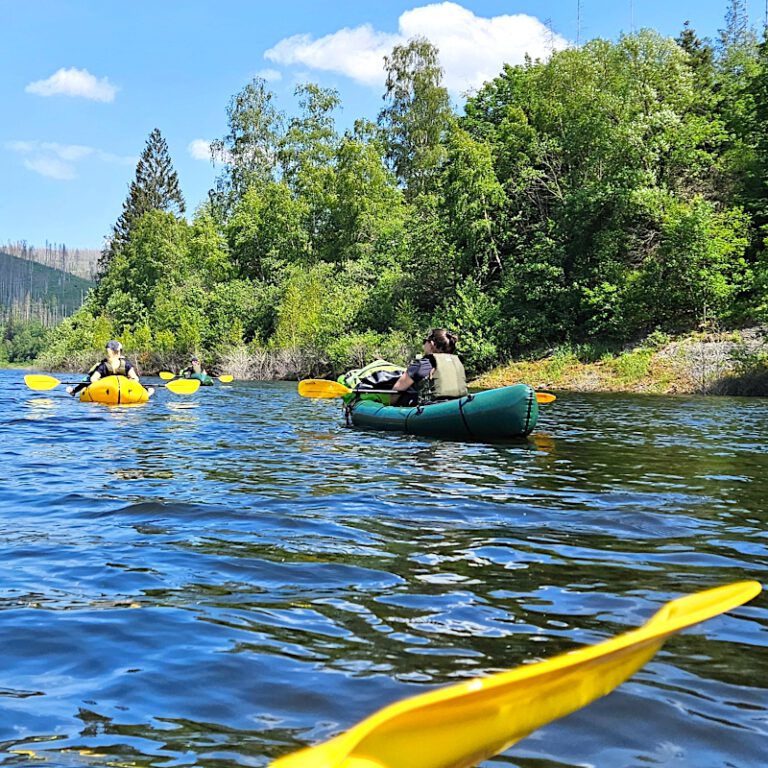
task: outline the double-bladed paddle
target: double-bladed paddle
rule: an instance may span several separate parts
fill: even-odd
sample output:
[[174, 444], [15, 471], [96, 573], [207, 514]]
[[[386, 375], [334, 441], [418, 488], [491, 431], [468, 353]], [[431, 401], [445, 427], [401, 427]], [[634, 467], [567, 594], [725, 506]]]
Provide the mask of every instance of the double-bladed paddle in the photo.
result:
[[[29, 374], [24, 376], [25, 384], [31, 389], [37, 391], [45, 391], [50, 390], [62, 384], [78, 385], [85, 382], [63, 382], [52, 376], [37, 374]], [[196, 392], [200, 385], [200, 381], [192, 379], [181, 379], [163, 384], [149, 386], [158, 386], [165, 387], [170, 391], [176, 394], [184, 395]]]
[[[336, 381], [321, 379], [306, 379], [298, 382], [298, 392], [300, 396], [311, 398], [335, 398], [352, 393], [365, 394], [369, 393], [376, 394], [398, 394], [390, 389], [352, 389]], [[556, 400], [556, 395], [548, 393], [536, 392], [537, 403], [549, 403]]]
[[385, 707], [345, 733], [319, 745], [301, 750], [272, 762], [272, 768], [467, 768], [503, 751], [538, 728], [583, 707], [614, 689], [652, 658], [668, 637], [686, 628], [743, 604], [757, 595], [763, 587], [755, 581], [744, 581], [696, 593], [668, 602], [644, 626], [605, 641], [546, 660], [415, 696]]
[[[160, 371], [158, 375], [162, 380], [168, 380], [175, 379], [176, 375], [169, 371]], [[223, 383], [229, 383], [233, 381], [234, 377], [228, 374], [223, 374], [223, 375], [212, 377], [217, 379]]]

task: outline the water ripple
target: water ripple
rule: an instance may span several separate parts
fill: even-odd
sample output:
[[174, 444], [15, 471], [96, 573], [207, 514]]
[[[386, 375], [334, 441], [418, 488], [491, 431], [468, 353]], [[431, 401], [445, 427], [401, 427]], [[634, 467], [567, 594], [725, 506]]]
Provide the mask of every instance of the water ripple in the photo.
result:
[[[0, 695], [0, 744], [9, 765], [44, 760], [53, 765], [259, 765], [300, 746], [335, 734], [387, 702], [431, 687], [554, 655], [642, 624], [666, 599], [744, 577], [762, 579], [768, 566], [768, 530], [763, 493], [768, 461], [761, 437], [768, 432], [768, 402], [762, 400], [566, 395], [542, 411], [538, 430], [528, 439], [504, 445], [463, 444], [347, 429], [337, 402], [304, 400], [289, 383], [217, 385], [183, 399], [163, 390], [145, 407], [111, 408], [76, 403], [57, 389], [41, 397], [23, 389], [20, 371], [0, 371], [1, 506], [0, 637], [6, 664]], [[768, 600], [760, 599], [672, 639], [650, 664], [612, 695], [534, 734], [487, 765], [546, 766], [696, 765], [745, 767], [762, 765], [768, 721]]]

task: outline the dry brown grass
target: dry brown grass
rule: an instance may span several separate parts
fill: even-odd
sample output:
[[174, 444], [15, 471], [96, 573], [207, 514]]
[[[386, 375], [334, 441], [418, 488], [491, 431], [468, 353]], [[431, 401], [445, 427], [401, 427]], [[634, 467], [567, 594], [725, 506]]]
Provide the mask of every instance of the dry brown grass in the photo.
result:
[[688, 393], [768, 395], [768, 368], [763, 361], [768, 355], [766, 328], [692, 335], [672, 341], [657, 348], [640, 345], [613, 355], [605, 355], [598, 361], [583, 361], [573, 352], [559, 350], [545, 358], [532, 361], [516, 361], [497, 368], [471, 382], [473, 386], [487, 389], [523, 381], [538, 389], [557, 389], [571, 391], [596, 391], [662, 393]]

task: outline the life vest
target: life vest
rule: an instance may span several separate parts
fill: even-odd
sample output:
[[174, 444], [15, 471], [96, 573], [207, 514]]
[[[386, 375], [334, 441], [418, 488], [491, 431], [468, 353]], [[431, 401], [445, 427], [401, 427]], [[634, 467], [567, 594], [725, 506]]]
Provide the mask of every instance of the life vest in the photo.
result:
[[105, 358], [90, 369], [87, 374], [89, 377], [102, 365], [104, 365], [107, 371], [107, 375], [127, 376], [127, 367], [125, 357], [119, 357], [119, 364], [115, 367], [112, 366], [107, 358]]
[[431, 375], [421, 382], [419, 388], [419, 404], [425, 404], [436, 400], [453, 399], [468, 395], [465, 370], [458, 356], [444, 353], [435, 353], [428, 356], [434, 361], [434, 368]]

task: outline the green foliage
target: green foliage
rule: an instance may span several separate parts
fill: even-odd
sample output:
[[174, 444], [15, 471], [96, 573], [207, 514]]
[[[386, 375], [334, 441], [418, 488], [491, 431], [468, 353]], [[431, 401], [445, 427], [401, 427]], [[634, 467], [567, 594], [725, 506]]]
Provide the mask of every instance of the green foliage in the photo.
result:
[[211, 201], [217, 216], [224, 217], [252, 185], [262, 185], [273, 180], [276, 168], [279, 146], [283, 132], [284, 115], [273, 105], [274, 94], [267, 89], [265, 80], [256, 77], [238, 93], [232, 97], [227, 108], [228, 132], [223, 138], [214, 141], [211, 146], [212, 158], [223, 164], [223, 170], [216, 182], [216, 189], [211, 192]]
[[38, 320], [24, 322], [11, 320], [0, 326], [0, 362], [21, 363], [34, 361], [47, 346], [49, 330], [43, 323]]
[[344, 335], [330, 342], [326, 349], [329, 366], [333, 372], [341, 372], [361, 367], [376, 359], [383, 359], [398, 365], [407, 366], [408, 358], [413, 355], [412, 347], [413, 343], [412, 336], [399, 332], [384, 334], [369, 331], [362, 333], [356, 333]]
[[308, 233], [312, 252], [317, 252], [322, 234], [327, 222], [334, 195], [335, 170], [333, 160], [338, 142], [332, 113], [339, 105], [338, 93], [333, 90], [320, 88], [312, 83], [296, 88], [302, 115], [290, 121], [287, 131], [280, 144], [280, 157], [283, 169], [283, 179], [298, 200], [302, 200], [305, 219], [302, 223], [304, 231]]
[[669, 199], [661, 213], [658, 245], [631, 276], [627, 284], [628, 312], [632, 314], [634, 328], [659, 326], [678, 329], [690, 325], [707, 314], [724, 316], [740, 290], [744, 289], [748, 274], [745, 253], [748, 244], [746, 215], [737, 208], [718, 212], [713, 205], [696, 197], [690, 204]]
[[225, 227], [226, 236], [232, 258], [240, 277], [261, 280], [279, 281], [284, 265], [309, 260], [310, 241], [309, 234], [304, 226], [307, 216], [307, 209], [302, 201], [294, 197], [286, 184], [279, 182], [269, 182], [247, 190], [235, 207]]
[[262, 341], [268, 339], [273, 335], [277, 321], [277, 307], [280, 295], [279, 286], [259, 281], [235, 280], [219, 285], [209, 294], [205, 311], [209, 326], [208, 334], [204, 340], [205, 347], [209, 349], [225, 348], [229, 346], [236, 347], [254, 340]]
[[188, 255], [189, 228], [184, 220], [179, 220], [171, 214], [154, 209], [140, 218], [134, 225], [130, 239], [111, 264], [106, 274], [99, 283], [98, 292], [100, 301], [107, 303], [108, 297], [118, 292], [128, 293], [134, 300], [147, 309], [151, 308], [163, 285], [183, 284], [192, 269]]
[[462, 117], [452, 113], [435, 47], [421, 38], [395, 48], [386, 60], [385, 106], [376, 125], [360, 120], [345, 136], [338, 135], [333, 117], [340, 104], [337, 92], [309, 84], [298, 87], [299, 114], [286, 121], [263, 81], [253, 80], [228, 104], [228, 133], [211, 147], [223, 169], [209, 203], [198, 210], [190, 224], [178, 217], [184, 204], [172, 191], [170, 162], [159, 132], [148, 144], [99, 282], [82, 307], [48, 337], [47, 361], [96, 354], [108, 337], [118, 334], [140, 355], [204, 353], [250, 374], [284, 376], [364, 365], [366, 355], [405, 359], [418, 352], [420, 335], [430, 323], [454, 329], [469, 373], [479, 373], [500, 360], [547, 348], [559, 349], [548, 363], [553, 377], [580, 356], [600, 357], [606, 345], [633, 341], [655, 328], [640, 350], [603, 361], [621, 380], [637, 380], [647, 362], [645, 352], [674, 332], [695, 327], [705, 318], [714, 323], [768, 317], [768, 138], [768, 43], [758, 47], [745, 21], [743, 0], [732, 0], [721, 40], [715, 49], [686, 27], [676, 42], [649, 30], [555, 52], [549, 58], [507, 67], [468, 99]]
[[616, 373], [620, 380], [628, 384], [643, 379], [648, 373], [653, 355], [653, 350], [644, 348], [628, 351], [616, 357], [604, 360], [608, 367]]
[[365, 136], [370, 127], [359, 124], [354, 135], [346, 135], [340, 143], [335, 156], [335, 170], [333, 195], [330, 199], [326, 228], [322, 233], [320, 255], [330, 261], [371, 260], [375, 265], [406, 258], [405, 241], [406, 220], [409, 213], [401, 190], [397, 185], [394, 177], [385, 167], [379, 143]]
[[198, 211], [191, 228], [189, 243], [189, 261], [203, 277], [207, 287], [233, 279], [234, 265], [231, 260], [226, 241], [218, 227], [209, 206], [205, 206]]
[[359, 286], [351, 285], [327, 263], [320, 263], [308, 269], [290, 267], [277, 312], [277, 323], [272, 342], [278, 347], [292, 349], [312, 348], [321, 349], [333, 339], [347, 332], [364, 301], [364, 295]]
[[475, 140], [463, 129], [455, 127], [450, 131], [447, 148], [448, 158], [443, 174], [443, 185], [444, 215], [447, 221], [447, 232], [456, 249], [458, 261], [456, 272], [463, 276], [474, 274], [485, 280], [490, 275], [501, 271], [502, 212], [507, 202], [503, 187], [495, 175], [491, 148], [487, 143]]
[[150, 134], [136, 168], [135, 178], [131, 183], [128, 196], [123, 204], [123, 210], [114, 228], [110, 242], [103, 252], [99, 264], [101, 276], [105, 274], [111, 262], [130, 241], [134, 227], [145, 214], [151, 211], [166, 211], [178, 218], [185, 212], [185, 206], [177, 174], [173, 168], [167, 145], [159, 130], [155, 128]]
[[498, 324], [499, 307], [491, 296], [483, 292], [480, 285], [476, 280], [469, 279], [458, 287], [454, 295], [440, 307], [433, 318], [432, 326], [445, 327], [455, 332], [458, 337], [459, 350], [467, 372], [471, 374], [479, 373], [493, 365], [498, 360], [498, 349], [493, 338], [493, 330]]
[[388, 158], [398, 178], [404, 185], [410, 200], [430, 191], [445, 156], [444, 136], [453, 119], [448, 92], [441, 84], [443, 72], [439, 64], [437, 49], [425, 38], [416, 37], [404, 45], [395, 47], [391, 55], [385, 57], [385, 69], [387, 73], [385, 100], [388, 104], [379, 114], [379, 123], [384, 132]]

